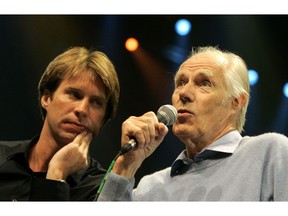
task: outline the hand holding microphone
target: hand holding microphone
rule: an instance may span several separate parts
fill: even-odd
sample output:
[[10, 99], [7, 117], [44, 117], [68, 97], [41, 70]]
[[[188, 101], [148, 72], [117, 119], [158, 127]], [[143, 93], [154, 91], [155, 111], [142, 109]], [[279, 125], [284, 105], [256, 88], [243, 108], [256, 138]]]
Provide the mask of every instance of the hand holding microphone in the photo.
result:
[[[159, 123], [162, 123], [167, 126], [172, 125], [177, 119], [177, 112], [176, 108], [171, 105], [167, 104], [162, 106], [158, 109], [158, 110], [156, 115]], [[121, 155], [126, 153], [132, 149], [137, 145], [137, 141], [135, 138], [131, 138], [128, 143], [121, 148], [120, 153]]]
[[[105, 175], [97, 192], [95, 199], [96, 201], [101, 192], [109, 173], [113, 170], [116, 174], [127, 177], [128, 179], [132, 178], [143, 161], [146, 158], [153, 153], [153, 151], [157, 148], [164, 138], [168, 131], [168, 129], [166, 126], [172, 125], [177, 119], [177, 112], [176, 108], [171, 105], [162, 105], [158, 110], [156, 115], [152, 112], [148, 112], [143, 115], [139, 117], [132, 116], [127, 119], [122, 125], [122, 143], [126, 143], [120, 150], [110, 165]], [[133, 152], [132, 154], [126, 155], [130, 150], [136, 147], [137, 145], [138, 147], [137, 151]], [[164, 125], [158, 124], [163, 123]]]

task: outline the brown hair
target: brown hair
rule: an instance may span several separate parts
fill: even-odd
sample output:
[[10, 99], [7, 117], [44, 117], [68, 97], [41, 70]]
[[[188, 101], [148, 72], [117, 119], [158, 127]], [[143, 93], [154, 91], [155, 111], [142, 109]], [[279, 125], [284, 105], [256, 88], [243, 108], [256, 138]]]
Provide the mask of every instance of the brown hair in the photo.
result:
[[56, 57], [55, 59], [50, 62], [40, 80], [38, 86], [38, 97], [41, 110], [41, 114], [43, 119], [45, 118], [46, 114], [46, 110], [42, 108], [41, 103], [41, 98], [43, 95], [45, 90], [47, 90], [52, 94], [54, 93], [60, 84], [65, 78], [78, 76], [83, 70], [89, 71], [92, 79], [94, 79], [98, 76], [100, 76], [106, 88], [106, 95], [108, 100], [107, 105], [104, 122], [107, 121], [115, 116], [118, 104], [120, 91], [120, 87], [117, 73], [113, 64], [109, 58], [102, 52], [93, 50], [89, 50], [83, 47], [73, 47], [64, 52]]

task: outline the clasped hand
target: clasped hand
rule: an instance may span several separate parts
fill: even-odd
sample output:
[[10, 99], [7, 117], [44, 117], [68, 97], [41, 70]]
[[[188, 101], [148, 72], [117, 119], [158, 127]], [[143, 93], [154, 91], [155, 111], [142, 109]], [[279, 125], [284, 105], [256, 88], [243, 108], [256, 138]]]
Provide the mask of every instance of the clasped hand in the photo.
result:
[[78, 134], [74, 140], [70, 143], [63, 147], [58, 151], [56, 153], [52, 158], [49, 165], [46, 177], [48, 179], [56, 180], [60, 179], [64, 180], [70, 175], [80, 170], [88, 167], [88, 154], [89, 146], [93, 138], [92, 134], [86, 131], [81, 132], [83, 133]]
[[113, 172], [126, 177], [130, 178], [134, 176], [137, 170], [145, 159], [150, 156], [161, 143], [168, 131], [167, 126], [162, 123], [159, 123], [157, 117], [154, 112], [150, 111], [139, 117], [133, 116], [129, 117], [122, 125], [122, 130], [121, 145], [123, 146], [128, 143], [131, 138], [132, 137], [138, 141], [136, 147], [131, 150], [127, 153], [119, 157], [114, 165]]

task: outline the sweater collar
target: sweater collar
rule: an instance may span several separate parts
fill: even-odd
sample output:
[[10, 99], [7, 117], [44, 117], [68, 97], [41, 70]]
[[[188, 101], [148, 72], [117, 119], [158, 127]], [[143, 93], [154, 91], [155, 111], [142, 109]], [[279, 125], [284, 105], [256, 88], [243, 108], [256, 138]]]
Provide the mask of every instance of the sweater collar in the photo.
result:
[[187, 158], [185, 152], [187, 151], [185, 150], [184, 149], [173, 163], [171, 167], [170, 177], [174, 177], [173, 176], [185, 173], [189, 168], [191, 164], [197, 162], [208, 159], [218, 159], [227, 157], [233, 154], [239, 144], [242, 137], [238, 131], [231, 131], [214, 142], [205, 148], [195, 156], [194, 160]]

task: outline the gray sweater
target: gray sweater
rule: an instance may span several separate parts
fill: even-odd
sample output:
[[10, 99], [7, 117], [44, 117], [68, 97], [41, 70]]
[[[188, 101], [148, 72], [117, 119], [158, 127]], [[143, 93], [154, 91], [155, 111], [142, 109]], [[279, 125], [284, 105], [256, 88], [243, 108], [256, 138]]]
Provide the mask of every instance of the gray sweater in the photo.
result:
[[143, 177], [136, 188], [133, 190], [135, 179], [128, 179], [111, 172], [108, 177], [98, 200], [103, 201], [116, 200], [127, 201], [131, 200], [136, 201], [274, 201], [288, 201], [288, 138], [283, 135], [275, 133], [268, 133], [253, 137], [246, 136], [241, 139], [239, 144], [233, 154], [224, 157], [200, 160], [194, 161], [183, 173], [173, 176], [170, 175], [171, 167], [162, 170]]

